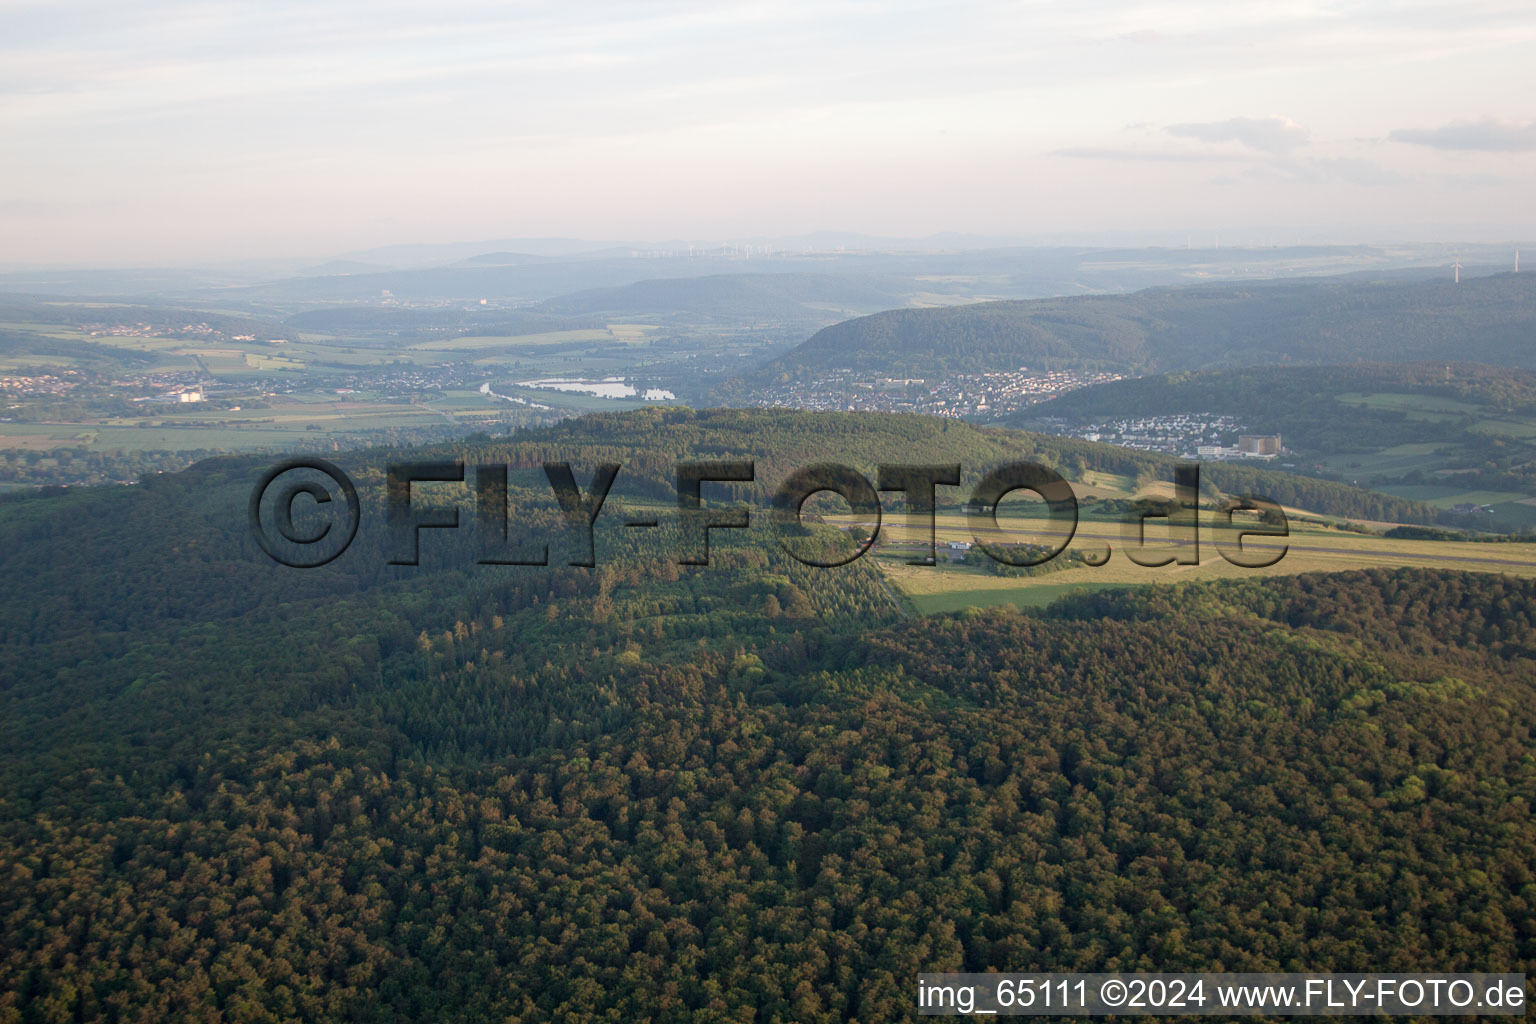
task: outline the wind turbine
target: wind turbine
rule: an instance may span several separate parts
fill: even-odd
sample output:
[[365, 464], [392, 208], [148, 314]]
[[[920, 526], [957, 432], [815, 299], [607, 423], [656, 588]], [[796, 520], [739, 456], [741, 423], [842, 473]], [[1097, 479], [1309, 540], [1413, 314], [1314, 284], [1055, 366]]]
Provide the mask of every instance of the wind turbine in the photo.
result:
[[1462, 264], [1458, 262], [1454, 263], [1455, 279], [1455, 283], [1459, 285], [1459, 273], [1462, 268]]

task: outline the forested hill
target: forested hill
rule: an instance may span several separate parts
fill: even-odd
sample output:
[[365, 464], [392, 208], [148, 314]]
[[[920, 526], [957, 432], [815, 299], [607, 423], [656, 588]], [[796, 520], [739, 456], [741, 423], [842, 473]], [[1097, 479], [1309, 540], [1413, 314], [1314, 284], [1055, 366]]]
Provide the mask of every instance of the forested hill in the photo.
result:
[[[358, 635], [345, 610], [349, 596], [400, 587], [420, 573], [388, 565], [382, 500], [384, 467], [392, 463], [442, 459], [512, 466], [513, 508], [558, 534], [558, 520], [542, 467], [549, 462], [569, 461], [584, 490], [599, 463], [620, 463], [613, 502], [677, 502], [676, 463], [681, 459], [749, 459], [756, 463], [757, 482], [745, 492], [761, 506], [789, 473], [818, 461], [850, 464], [873, 479], [880, 462], [962, 464], [963, 486], [942, 489], [945, 504], [959, 504], [983, 472], [1008, 461], [1033, 460], [1056, 469], [1070, 480], [1094, 470], [1150, 481], [1171, 481], [1174, 459], [1099, 444], [917, 416], [753, 410], [652, 409], [584, 417], [504, 439], [470, 439], [424, 448], [345, 453], [334, 457], [361, 491], [363, 525], [347, 554], [319, 570], [277, 573], [252, 541], [245, 512], [250, 490], [272, 459], [238, 456], [207, 460], [182, 473], [149, 477], [140, 486], [72, 489], [56, 494], [13, 494], [0, 500], [0, 594], [5, 594], [0, 639], [118, 651], [137, 643], [142, 627], [161, 618], [282, 616], [263, 602], [270, 582], [282, 579], [281, 604], [333, 601], [323, 613], [338, 637]], [[1286, 503], [1338, 514], [1416, 522], [1433, 521], [1433, 508], [1329, 482], [1242, 467], [1212, 466], [1201, 470], [1209, 494], [1257, 492]], [[648, 551], [658, 562], [672, 560], [662, 542], [626, 533], [617, 504], [603, 513], [599, 553]], [[422, 545], [426, 562], [459, 567], [474, 564], [467, 537], [430, 530]], [[811, 602], [834, 606], [851, 583], [827, 591], [822, 574], [798, 586]], [[590, 574], [511, 574], [559, 593]], [[0, 679], [24, 671], [30, 655], [22, 644], [0, 661]], [[416, 634], [402, 614], [390, 636], [407, 641]], [[871, 589], [866, 604], [889, 611], [889, 600]], [[152, 657], [133, 670], [149, 681], [156, 675]], [[449, 489], [468, 507], [468, 484]], [[448, 607], [476, 600], [472, 586]]]
[[1354, 278], [1154, 289], [1131, 294], [997, 302], [941, 308], [892, 310], [828, 326], [797, 347], [737, 382], [728, 397], [741, 397], [757, 384], [815, 378], [840, 368], [874, 376], [933, 379], [947, 374], [1032, 369], [1086, 368], [1138, 373], [1270, 364], [1312, 364], [1364, 361], [1458, 360], [1536, 369], [1536, 275], [1502, 274], [1460, 282], [1377, 282]]
[[[957, 459], [1040, 451], [1048, 463], [1094, 452], [1024, 435], [891, 417], [655, 412], [580, 421], [509, 441], [337, 456], [358, 482], [366, 523], [348, 553], [319, 570], [284, 569], [257, 551], [244, 514], [261, 459], [219, 459], [131, 486], [0, 500], [0, 1022], [628, 1020], [825, 1024], [916, 1019], [911, 983], [920, 970], [1530, 971], [1536, 967], [1536, 762], [1536, 583], [1483, 574], [1384, 572], [1268, 579], [1084, 599], [1036, 615], [982, 614], [904, 622], [867, 564], [816, 571], [793, 562], [759, 531], [722, 531], [710, 567], [678, 567], [665, 534], [609, 524], [596, 568], [481, 566], [461, 530], [424, 540], [421, 566], [389, 566], [377, 501], [382, 464], [458, 453], [468, 461], [573, 461], [654, 459], [654, 481], [676, 456], [808, 459], [843, 438], [842, 458]], [[555, 532], [559, 515], [531, 507], [533, 473], [515, 471], [512, 500], [520, 524]]]
[[[870, 413], [826, 413], [757, 409], [652, 409], [626, 413], [596, 414], [521, 433], [509, 440], [474, 439], [435, 446], [426, 450], [469, 463], [492, 456], [527, 471], [581, 453], [586, 466], [602, 461], [624, 464], [614, 491], [675, 500], [677, 459], [754, 459], [758, 475], [754, 493], [763, 502], [790, 472], [818, 461], [849, 464], [873, 480], [880, 462], [962, 464], [962, 487], [941, 489], [941, 501], [958, 506], [983, 473], [1005, 462], [1031, 460], [1055, 469], [1069, 480], [1079, 480], [1089, 470], [1114, 474], [1142, 482], [1172, 481], [1175, 458], [1062, 437], [914, 415]], [[1439, 512], [1425, 504], [1338, 483], [1232, 464], [1211, 464], [1200, 467], [1206, 496], [1260, 494], [1287, 505], [1336, 516], [1405, 523], [1435, 523]]]
[[[52, 568], [32, 585], [59, 587], [66, 564], [80, 584], [62, 607], [126, 605], [134, 628], [103, 637], [49, 614], [26, 626], [27, 588], [7, 587], [0, 702], [0, 1018], [13, 1022], [631, 1020], [822, 1024], [916, 1020], [911, 979], [923, 971], [1512, 971], [1536, 970], [1536, 800], [1533, 584], [1484, 574], [1401, 572], [1269, 580], [1084, 599], [1040, 618], [998, 613], [893, 625], [846, 574], [791, 581], [769, 552], [680, 576], [626, 560], [605, 573], [420, 572], [382, 582], [251, 569], [233, 607], [195, 489], [171, 480], [156, 494], [161, 520], [61, 523]], [[9, 507], [0, 516], [7, 552], [40, 560]]]
[[[1292, 367], [1273, 366], [1163, 374], [1111, 382], [1074, 391], [1016, 414], [1009, 422], [1022, 425], [1054, 418], [1072, 423], [1126, 417], [1208, 413], [1233, 415], [1256, 430], [1281, 433], [1289, 445], [1311, 451], [1365, 451], [1414, 442], [1446, 441], [1449, 435], [1491, 414], [1536, 419], [1536, 372], [1461, 362], [1379, 363]], [[1426, 413], [1365, 402], [1366, 395], [1384, 394], [1448, 400], [1449, 405], [1426, 402]]]

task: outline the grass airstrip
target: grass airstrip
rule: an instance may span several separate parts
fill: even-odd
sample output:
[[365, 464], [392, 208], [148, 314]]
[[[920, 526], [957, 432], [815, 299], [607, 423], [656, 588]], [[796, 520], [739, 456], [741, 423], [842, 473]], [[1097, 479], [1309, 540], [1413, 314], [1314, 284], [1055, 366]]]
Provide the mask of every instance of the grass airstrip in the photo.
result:
[[[1249, 537], [1241, 545], [1246, 555], [1281, 556], [1267, 568], [1248, 568], [1228, 562], [1219, 547], [1235, 550], [1237, 533], [1216, 525], [1214, 513], [1203, 512], [1197, 565], [1138, 566], [1126, 553], [1136, 545], [1117, 521], [1083, 518], [1068, 547], [1102, 558], [1108, 549], [1109, 557], [1102, 566], [1069, 568], [1034, 576], [999, 576], [976, 566], [947, 563], [950, 542], [1036, 542], [1055, 549], [1063, 536], [1040, 529], [1040, 520], [1000, 521], [1006, 528], [997, 533], [974, 532], [965, 515], [938, 515], [936, 525], [939, 564], [931, 567], [907, 564], [923, 553], [898, 516], [882, 526], [881, 541], [872, 553], [877, 567], [911, 610], [923, 614], [1006, 604], [1038, 608], [1067, 593], [1106, 588], [1399, 566], [1497, 572], [1536, 577], [1536, 543], [1494, 543], [1394, 539], [1292, 520], [1287, 538]], [[1167, 528], [1153, 522], [1147, 526], [1145, 545], [1190, 557], [1189, 545], [1170, 546]]]

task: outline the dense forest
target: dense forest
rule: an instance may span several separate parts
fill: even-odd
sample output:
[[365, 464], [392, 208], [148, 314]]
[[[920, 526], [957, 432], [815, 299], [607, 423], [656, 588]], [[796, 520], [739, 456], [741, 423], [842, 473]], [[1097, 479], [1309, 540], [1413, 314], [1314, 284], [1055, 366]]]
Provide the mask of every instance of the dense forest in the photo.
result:
[[1389, 283], [1353, 277], [1154, 289], [1127, 295], [1100, 295], [887, 311], [833, 325], [726, 389], [726, 397], [742, 397], [756, 384], [816, 378], [831, 370], [848, 369], [869, 375], [942, 379], [949, 374], [1032, 369], [1095, 369], [1137, 374], [1254, 365], [1447, 360], [1536, 369], [1536, 278], [1504, 274], [1464, 281]]
[[[0, 960], [0, 1021], [883, 1021], [915, 1018], [911, 986], [919, 970], [1509, 970], [1536, 966], [1536, 641], [1536, 583], [1483, 574], [1391, 571], [1160, 588], [1069, 599], [1045, 610], [905, 620], [866, 563], [818, 572], [791, 561], [759, 530], [721, 532], [712, 566], [677, 566], [668, 532], [603, 531], [597, 568], [479, 566], [462, 530], [424, 539], [421, 566], [390, 566], [377, 496], [382, 462], [454, 453], [473, 461], [607, 455], [589, 446], [603, 430], [615, 455], [770, 455], [795, 433], [797, 458], [842, 435], [848, 461], [886, 455], [850, 418], [767, 416], [730, 446], [709, 417], [661, 412], [563, 425], [534, 437], [343, 457], [364, 496], [364, 528], [347, 554], [319, 570], [285, 570], [257, 552], [244, 512], [261, 460], [221, 458], [129, 488], [88, 489], [0, 502]], [[533, 532], [559, 530], [525, 470], [514, 470], [512, 505]], [[934, 441], [900, 418], [888, 420], [886, 446]], [[1017, 444], [1006, 432], [975, 432], [970, 444]], [[649, 500], [615, 484], [614, 503]]]

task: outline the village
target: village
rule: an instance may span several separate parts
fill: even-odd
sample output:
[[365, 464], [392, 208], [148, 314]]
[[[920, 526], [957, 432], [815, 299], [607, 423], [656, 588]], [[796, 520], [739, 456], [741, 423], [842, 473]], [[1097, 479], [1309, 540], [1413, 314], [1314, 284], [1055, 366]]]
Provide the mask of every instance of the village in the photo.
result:
[[1022, 367], [1017, 370], [977, 374], [957, 374], [938, 379], [873, 377], [842, 369], [812, 382], [792, 382], [764, 389], [755, 396], [753, 404], [772, 407], [828, 411], [906, 412], [957, 418], [997, 418], [1077, 389], [1121, 379], [1121, 375], [1101, 372], [1073, 371], [1040, 371]]

